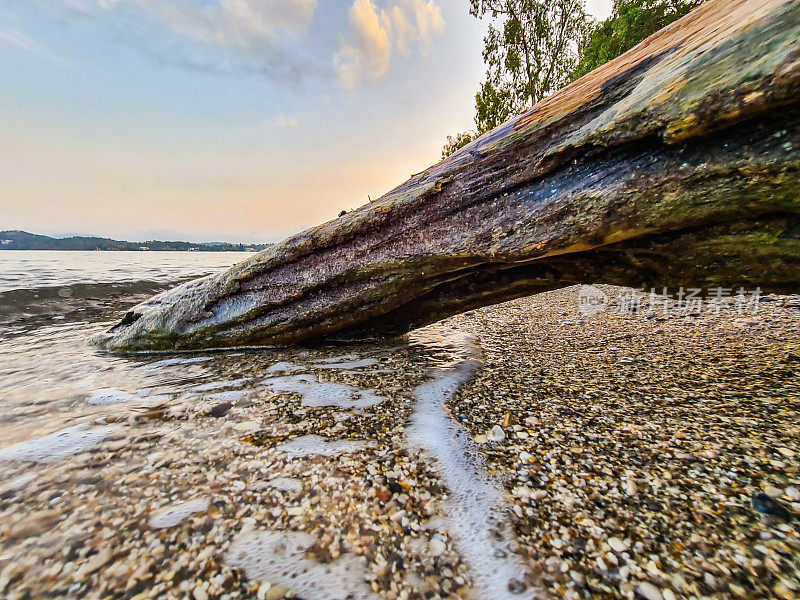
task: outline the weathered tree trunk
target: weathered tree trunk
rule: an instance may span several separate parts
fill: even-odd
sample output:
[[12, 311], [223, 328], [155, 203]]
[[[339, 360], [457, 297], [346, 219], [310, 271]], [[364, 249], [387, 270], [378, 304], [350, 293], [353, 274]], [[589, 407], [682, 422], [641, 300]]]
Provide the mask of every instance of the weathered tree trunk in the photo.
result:
[[116, 350], [152, 350], [255, 345], [286, 345], [328, 336], [401, 331], [479, 306], [581, 282], [663, 286], [760, 286], [763, 290], [800, 291], [800, 2], [793, 0], [712, 0], [615, 60], [555, 94], [377, 200], [339, 218], [292, 237], [221, 274], [184, 284], [133, 308], [99, 343]]

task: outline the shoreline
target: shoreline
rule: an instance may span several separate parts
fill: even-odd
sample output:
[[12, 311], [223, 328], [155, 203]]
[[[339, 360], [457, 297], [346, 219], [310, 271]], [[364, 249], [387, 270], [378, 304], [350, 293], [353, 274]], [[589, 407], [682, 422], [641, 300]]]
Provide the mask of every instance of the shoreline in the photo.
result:
[[[506, 557], [525, 566], [525, 585], [509, 591], [510, 597], [596, 598], [790, 598], [800, 587], [800, 534], [796, 522], [768, 515], [752, 495], [762, 492], [797, 514], [800, 505], [800, 404], [800, 312], [796, 297], [766, 297], [755, 316], [701, 309], [694, 315], [669, 306], [664, 314], [648, 315], [645, 307], [633, 315], [618, 313], [613, 301], [606, 312], [586, 317], [578, 311], [576, 287], [469, 312], [411, 334], [407, 342], [208, 354], [190, 358], [112, 359], [130, 383], [145, 387], [96, 390], [87, 427], [100, 438], [46, 463], [0, 461], [0, 592], [18, 600], [29, 598], [292, 598], [287, 579], [275, 569], [301, 568], [318, 578], [346, 572], [356, 594], [387, 599], [480, 597], [482, 572], [451, 524], [459, 489], [449, 489], [440, 464], [418, 448], [437, 441], [430, 430], [414, 435], [414, 416], [425, 404], [418, 391], [442, 382], [465, 356], [449, 344], [424, 339], [426, 332], [454, 329], [477, 340], [484, 364], [470, 380], [445, 381], [448, 415], [473, 438], [468, 441], [498, 494], [500, 510], [490, 515], [510, 525]], [[286, 548], [283, 561], [265, 562], [264, 556]], [[617, 288], [599, 286], [612, 297]]]

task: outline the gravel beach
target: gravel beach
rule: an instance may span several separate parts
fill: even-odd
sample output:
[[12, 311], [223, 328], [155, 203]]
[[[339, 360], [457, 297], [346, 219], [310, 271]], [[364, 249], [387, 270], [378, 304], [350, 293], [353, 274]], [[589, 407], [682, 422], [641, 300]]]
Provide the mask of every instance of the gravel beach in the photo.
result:
[[589, 291], [603, 297], [604, 311], [580, 304], [587, 290], [570, 288], [467, 313], [395, 340], [282, 351], [268, 350], [139, 359], [136, 387], [97, 390], [78, 402], [91, 405], [91, 412], [39, 433], [33, 442], [0, 443], [0, 595], [8, 599], [71, 598], [279, 599], [540, 598], [800, 598], [800, 382], [800, 297], [765, 296], [744, 307], [706, 302], [689, 306], [602, 285]]

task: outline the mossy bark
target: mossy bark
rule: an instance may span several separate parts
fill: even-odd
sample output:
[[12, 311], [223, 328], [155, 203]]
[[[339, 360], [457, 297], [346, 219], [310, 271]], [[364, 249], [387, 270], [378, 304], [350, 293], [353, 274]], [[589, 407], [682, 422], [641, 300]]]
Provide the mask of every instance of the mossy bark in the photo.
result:
[[636, 286], [760, 286], [763, 290], [799, 291], [798, 238], [800, 211], [800, 3], [774, 0], [711, 0], [632, 50], [494, 130], [379, 199], [333, 221], [294, 236], [219, 275], [182, 285], [134, 308], [100, 343], [115, 350], [151, 350], [292, 344], [335, 335], [348, 336], [402, 331], [472, 308], [575, 283], [612, 283]]

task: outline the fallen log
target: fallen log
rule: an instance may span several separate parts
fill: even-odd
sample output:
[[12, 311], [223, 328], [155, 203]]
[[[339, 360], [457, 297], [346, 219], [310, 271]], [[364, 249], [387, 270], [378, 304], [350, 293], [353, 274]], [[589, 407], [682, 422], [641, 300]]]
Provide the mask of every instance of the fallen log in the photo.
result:
[[609, 283], [633, 286], [752, 287], [785, 292], [800, 290], [800, 2], [777, 0], [711, 0], [629, 51], [485, 135], [442, 162], [415, 176], [384, 196], [334, 220], [295, 235], [220, 274], [184, 284], [136, 306], [98, 342], [113, 350], [153, 350], [291, 344], [327, 337], [401, 332], [473, 308], [576, 283]]

